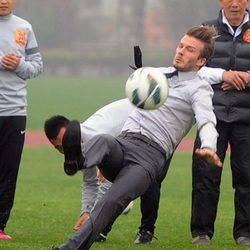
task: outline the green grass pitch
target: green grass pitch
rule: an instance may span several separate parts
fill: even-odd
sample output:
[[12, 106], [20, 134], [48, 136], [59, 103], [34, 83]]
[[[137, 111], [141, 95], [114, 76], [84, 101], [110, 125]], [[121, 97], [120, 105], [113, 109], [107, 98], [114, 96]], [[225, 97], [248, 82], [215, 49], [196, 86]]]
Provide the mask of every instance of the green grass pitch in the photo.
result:
[[74, 78], [51, 78], [42, 77], [28, 81], [28, 122], [27, 126], [29, 130], [42, 130], [44, 120], [52, 115], [59, 114], [65, 115], [72, 119], [78, 119], [82, 121], [91, 115], [94, 111], [111, 102], [125, 97], [125, 79], [115, 80], [86, 79]]
[[[72, 228], [75, 221], [79, 215], [81, 196], [81, 183], [82, 177], [80, 173], [75, 176], [70, 177], [65, 175], [62, 168], [63, 162], [63, 157], [56, 152], [53, 148], [33, 148], [25, 147], [17, 187], [15, 203], [9, 223], [6, 231], [13, 236], [13, 241], [0, 241], [0, 249], [13, 250], [41, 250], [50, 249], [54, 246], [63, 243], [73, 232]], [[159, 218], [157, 222], [155, 235], [159, 240], [155, 240], [151, 246], [134, 246], [133, 241], [140, 222], [139, 202], [138, 198], [130, 214], [120, 216], [114, 225], [108, 239], [104, 244], [96, 243], [91, 249], [97, 250], [108, 249], [125, 249], [169, 249], [173, 250], [188, 249], [197, 249], [192, 245], [189, 228], [191, 201], [191, 158], [190, 154], [183, 154], [177, 153], [173, 159], [168, 175], [163, 183], [161, 194], [161, 200], [159, 214]], [[233, 192], [231, 186], [230, 170], [227, 162], [223, 175], [222, 189], [216, 225], [216, 232], [213, 241], [213, 245], [208, 249], [237, 249], [232, 238], [233, 212]]]
[[[66, 176], [62, 170], [63, 158], [52, 148], [41, 147], [35, 148], [25, 147], [20, 168], [14, 207], [6, 231], [13, 237], [12, 241], [0, 241], [0, 250], [48, 250], [55, 246], [64, 242], [73, 232], [72, 227], [79, 215], [81, 199], [81, 186], [82, 178], [80, 173], [72, 177]], [[134, 246], [133, 241], [140, 222], [139, 199], [135, 201], [134, 208], [128, 216], [120, 216], [113, 227], [106, 243], [102, 244], [94, 244], [91, 249], [96, 250], [106, 249], [110, 250], [141, 249], [168, 249], [173, 250], [198, 249], [192, 245], [189, 227], [191, 204], [191, 154], [183, 154], [177, 153], [173, 159], [168, 175], [162, 185], [160, 209], [155, 233], [157, 238], [151, 246]], [[44, 120], [51, 115], [60, 114], [82, 121], [93, 113], [97, 109], [110, 102], [124, 97], [124, 86], [126, 79], [107, 81], [109, 80], [55, 78], [40, 77], [28, 82], [28, 130], [42, 130]], [[235, 245], [232, 237], [233, 217], [234, 212], [233, 205], [233, 190], [231, 186], [230, 168], [227, 161], [224, 168], [221, 192], [221, 196], [216, 224], [216, 229], [211, 250], [217, 249], [222, 250], [238, 249]], [[195, 133], [195, 128], [189, 136], [193, 137]]]

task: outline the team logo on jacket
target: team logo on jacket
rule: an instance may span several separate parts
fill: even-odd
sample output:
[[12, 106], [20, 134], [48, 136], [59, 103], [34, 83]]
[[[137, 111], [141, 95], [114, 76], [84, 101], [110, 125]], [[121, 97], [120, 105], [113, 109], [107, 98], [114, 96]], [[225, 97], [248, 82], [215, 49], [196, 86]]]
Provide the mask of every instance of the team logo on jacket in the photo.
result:
[[249, 43], [250, 43], [250, 29], [247, 29], [244, 34], [243, 37], [243, 41]]
[[15, 36], [15, 40], [17, 44], [22, 45], [24, 46], [26, 43], [26, 31], [24, 30], [18, 29], [17, 31], [16, 29]]

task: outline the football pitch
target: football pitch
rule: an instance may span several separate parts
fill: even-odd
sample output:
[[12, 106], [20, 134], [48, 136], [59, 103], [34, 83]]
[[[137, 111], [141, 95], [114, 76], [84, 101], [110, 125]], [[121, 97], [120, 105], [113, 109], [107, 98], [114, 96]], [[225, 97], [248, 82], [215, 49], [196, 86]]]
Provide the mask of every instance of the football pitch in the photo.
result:
[[125, 79], [102, 80], [98, 79], [63, 78], [54, 78], [38, 77], [40, 78], [30, 80], [28, 83], [28, 130], [42, 130], [44, 121], [47, 118], [52, 115], [59, 114], [67, 116], [71, 119], [78, 119], [82, 121], [91, 115], [94, 111], [111, 102], [118, 99], [125, 98]]
[[[63, 162], [63, 157], [55, 152], [54, 148], [33, 148], [25, 147], [18, 182], [15, 203], [9, 223], [6, 231], [13, 236], [13, 240], [8, 242], [4, 241], [0, 241], [0, 249], [13, 250], [39, 250], [52, 249], [53, 246], [63, 243], [73, 232], [72, 228], [79, 215], [81, 200], [81, 183], [82, 177], [80, 173], [75, 176], [70, 177], [65, 175], [62, 168]], [[121, 249], [174, 249], [178, 250], [183, 249], [196, 249], [191, 242], [189, 227], [191, 204], [191, 158], [189, 153], [177, 153], [173, 159], [168, 175], [163, 183], [161, 194], [161, 200], [158, 219], [155, 234], [158, 239], [153, 241], [152, 245], [148, 246], [137, 246], [133, 244], [133, 241], [140, 222], [139, 199], [137, 199], [131, 212], [127, 215], [121, 215], [115, 223], [106, 243], [95, 243], [91, 249], [101, 250], [104, 249], [112, 249], [116, 250]], [[229, 167], [226, 163], [223, 178], [221, 197], [216, 225], [216, 231], [212, 246], [208, 249], [237, 249], [232, 238], [233, 212], [232, 192]]]
[[[29, 147], [25, 146], [20, 169], [14, 207], [6, 231], [13, 237], [12, 241], [0, 241], [0, 250], [42, 250], [49, 249], [62, 243], [73, 233], [73, 226], [79, 215], [81, 203], [81, 188], [82, 178], [81, 173], [71, 177], [65, 175], [63, 171], [63, 157], [52, 148], [44, 147]], [[174, 157], [168, 174], [162, 185], [161, 194], [161, 200], [158, 220], [156, 226], [155, 236], [157, 237], [150, 246], [137, 246], [133, 244], [134, 238], [140, 223], [139, 199], [137, 199], [131, 212], [127, 215], [120, 216], [115, 223], [106, 243], [95, 243], [91, 249], [96, 250], [106, 249], [110, 250], [141, 249], [169, 249], [173, 250], [192, 249], [197, 249], [191, 242], [191, 237], [189, 228], [191, 205], [191, 153], [177, 153]], [[39, 78], [28, 83], [29, 107], [28, 130], [42, 130], [44, 120], [49, 116], [56, 114], [62, 114], [67, 116], [71, 119], [78, 119], [82, 121], [99, 108], [112, 101], [124, 97], [124, 79], [107, 81], [72, 79], [55, 79]], [[220, 200], [216, 224], [216, 229], [213, 242], [209, 249], [226, 249], [237, 249], [232, 237], [233, 217], [234, 212], [233, 203], [233, 190], [231, 186], [231, 174], [227, 159], [224, 167]], [[189, 136], [193, 136], [192, 132]]]

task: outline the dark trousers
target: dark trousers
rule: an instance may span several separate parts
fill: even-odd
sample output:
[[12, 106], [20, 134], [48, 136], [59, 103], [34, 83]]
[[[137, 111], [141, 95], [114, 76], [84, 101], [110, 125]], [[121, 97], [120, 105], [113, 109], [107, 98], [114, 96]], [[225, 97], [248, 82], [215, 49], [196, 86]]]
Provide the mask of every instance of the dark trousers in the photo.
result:
[[93, 138], [84, 145], [85, 167], [90, 167], [99, 166], [105, 177], [114, 182], [112, 186], [105, 194], [102, 199], [98, 201], [91, 213], [89, 218], [71, 238], [64, 244], [58, 247], [62, 250], [76, 249], [83, 250], [89, 249], [100, 232], [102, 232], [106, 226], [112, 224], [130, 202], [144, 193], [155, 179], [157, 179], [166, 165], [165, 153], [161, 149], [161, 148], [148, 140], [142, 140], [131, 135], [124, 135], [120, 138], [116, 139], [108, 135], [101, 135]]
[[[232, 174], [232, 184], [235, 191], [234, 199], [235, 211], [233, 234], [235, 239], [241, 236], [245, 236], [250, 237], [250, 126], [242, 123], [228, 123], [217, 121], [217, 130], [219, 134], [217, 145], [217, 153], [222, 161], [224, 160], [229, 142], [231, 149], [230, 159]], [[222, 169], [210, 164], [193, 154], [192, 174], [193, 178], [192, 187], [192, 205], [191, 228], [192, 236], [208, 234], [212, 239], [214, 232], [214, 226], [219, 198]], [[195, 139], [194, 151], [200, 144], [199, 138]]]
[[[165, 177], [168, 171], [172, 156], [171, 157], [168, 161], [167, 159], [166, 165], [158, 179], [152, 183], [146, 191], [145, 193], [140, 196], [140, 201], [141, 219], [141, 223], [139, 229], [140, 230], [144, 230], [149, 231], [153, 234], [154, 234], [155, 226], [158, 216], [158, 212], [160, 201], [160, 194], [161, 184]], [[104, 229], [102, 233], [106, 235], [111, 231], [112, 227], [112, 225], [110, 225]]]
[[6, 226], [14, 201], [17, 177], [19, 168], [24, 141], [24, 134], [26, 123], [26, 116], [15, 116], [5, 117], [1, 116], [0, 119], [0, 229], [3, 230]]
[[167, 159], [166, 165], [161, 174], [158, 180], [153, 182], [144, 194], [140, 196], [141, 204], [140, 202], [141, 216], [142, 214], [141, 220], [141, 224], [139, 228], [139, 230], [145, 229], [143, 230], [149, 231], [153, 234], [154, 234], [155, 224], [158, 216], [158, 212], [160, 200], [160, 192], [161, 184], [165, 177], [169, 168], [170, 163], [172, 156], [168, 161]]

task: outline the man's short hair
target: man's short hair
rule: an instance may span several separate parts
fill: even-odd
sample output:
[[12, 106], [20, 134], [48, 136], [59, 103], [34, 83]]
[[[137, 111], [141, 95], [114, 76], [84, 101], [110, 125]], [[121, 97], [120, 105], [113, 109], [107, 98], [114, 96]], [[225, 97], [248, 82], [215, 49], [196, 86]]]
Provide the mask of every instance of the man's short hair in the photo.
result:
[[59, 115], [55, 115], [47, 119], [44, 124], [44, 130], [46, 135], [49, 140], [55, 140], [57, 137], [61, 128], [63, 127], [67, 127], [70, 121], [70, 120], [63, 116]]
[[188, 30], [186, 34], [187, 35], [195, 38], [203, 42], [204, 43], [204, 47], [202, 51], [201, 52], [200, 58], [206, 58], [206, 62], [207, 61], [213, 56], [214, 50], [214, 41], [217, 34], [217, 31], [215, 27], [213, 26], [197, 26], [199, 27], [194, 27]]

